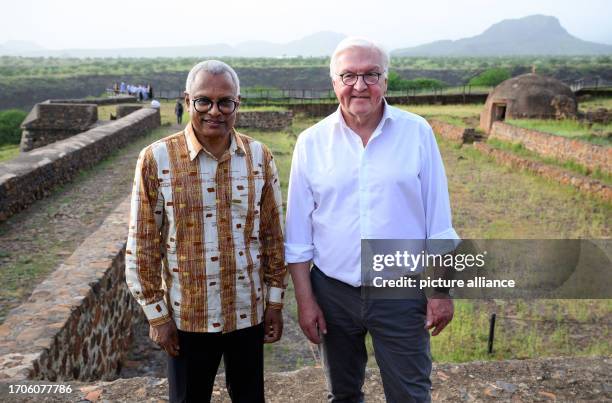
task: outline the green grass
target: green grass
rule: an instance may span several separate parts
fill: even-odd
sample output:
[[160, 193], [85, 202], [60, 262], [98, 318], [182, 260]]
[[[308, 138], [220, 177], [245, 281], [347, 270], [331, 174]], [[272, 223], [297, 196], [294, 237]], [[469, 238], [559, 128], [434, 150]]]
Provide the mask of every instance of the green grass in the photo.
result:
[[595, 97], [584, 101], [579, 102], [579, 109], [584, 112], [595, 109], [601, 108], [612, 109], [612, 98], [599, 97]]
[[505, 121], [509, 124], [528, 129], [536, 130], [553, 134], [569, 138], [582, 140], [601, 145], [612, 145], [612, 138], [607, 136], [612, 136], [612, 123], [606, 124], [595, 124], [589, 125], [576, 120], [569, 119], [561, 120], [522, 119], [513, 119]]
[[0, 162], [2, 162], [7, 161], [16, 157], [19, 155], [19, 144], [8, 144], [4, 145], [0, 145]]
[[510, 152], [530, 160], [541, 162], [569, 170], [578, 174], [591, 177], [591, 178], [599, 180], [612, 187], [612, 175], [601, 172], [600, 170], [592, 171], [584, 166], [572, 161], [561, 161], [553, 158], [543, 157], [536, 153], [526, 149], [521, 143], [511, 143], [496, 139], [491, 138], [487, 140], [487, 144], [494, 148]]
[[468, 127], [477, 128], [479, 124], [479, 114], [484, 108], [484, 104], [458, 104], [454, 105], [398, 105], [399, 108], [416, 114], [424, 117], [427, 119], [435, 119], [461, 127]]

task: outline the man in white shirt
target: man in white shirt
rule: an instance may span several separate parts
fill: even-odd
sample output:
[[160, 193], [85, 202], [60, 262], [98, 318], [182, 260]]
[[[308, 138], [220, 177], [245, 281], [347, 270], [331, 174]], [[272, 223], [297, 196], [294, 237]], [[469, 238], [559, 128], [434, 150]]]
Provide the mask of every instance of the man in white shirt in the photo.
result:
[[452, 225], [446, 177], [441, 157], [431, 127], [423, 118], [390, 106], [385, 102], [389, 56], [382, 48], [365, 39], [347, 38], [338, 45], [331, 59], [330, 70], [333, 87], [340, 105], [338, 110], [300, 135], [294, 150], [288, 196], [285, 251], [295, 288], [300, 326], [309, 340], [320, 345], [326, 372], [331, 402], [361, 402], [367, 356], [364, 335], [371, 334], [377, 362], [380, 368], [387, 402], [429, 401], [431, 362], [428, 329], [433, 329], [432, 335], [437, 335], [453, 318], [453, 302], [442, 293], [431, 299], [383, 300], [363, 299], [361, 292], [361, 239], [459, 239]]

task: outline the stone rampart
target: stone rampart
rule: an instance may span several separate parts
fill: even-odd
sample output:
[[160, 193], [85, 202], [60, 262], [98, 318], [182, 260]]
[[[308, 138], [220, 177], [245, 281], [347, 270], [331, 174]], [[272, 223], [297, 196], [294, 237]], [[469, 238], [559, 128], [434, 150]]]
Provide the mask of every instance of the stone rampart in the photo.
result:
[[118, 105], [116, 108], [116, 119], [119, 119], [126, 116], [131, 113], [136, 111], [142, 109], [142, 105]]
[[293, 112], [289, 111], [239, 111], [237, 116], [236, 127], [241, 128], [249, 128], [263, 130], [280, 130], [291, 126], [293, 121]]
[[93, 126], [98, 120], [97, 106], [90, 104], [80, 104], [52, 103], [48, 102], [36, 104], [32, 109], [24, 121], [21, 126], [23, 130], [20, 146], [21, 152], [26, 152], [69, 137], [87, 130]]
[[428, 120], [434, 132], [444, 138], [451, 141], [461, 144], [471, 142], [473, 142], [476, 136], [475, 130], [472, 128], [468, 128], [452, 125], [452, 124], [434, 119], [428, 119]]
[[498, 121], [493, 123], [489, 137], [491, 138], [513, 143], [520, 143], [527, 149], [537, 153], [542, 156], [556, 159], [562, 161], [572, 161], [581, 165], [591, 170], [599, 170], [605, 173], [612, 173], [612, 147], [599, 145], [576, 139], [572, 139], [552, 134], [529, 129], [522, 128]]
[[[488, 94], [442, 94], [440, 95], [425, 95], [403, 96], [389, 96], [385, 98], [390, 105], [405, 105], [440, 104], [444, 105], [451, 104], [484, 103]], [[295, 114], [302, 114], [308, 117], [323, 117], [329, 115], [337, 110], [338, 104], [334, 102], [326, 103], [307, 103], [290, 103], [278, 105], [284, 108], [289, 109]]]
[[530, 172], [565, 185], [570, 185], [585, 193], [591, 194], [608, 202], [612, 202], [612, 188], [598, 180], [574, 173], [570, 171], [554, 166], [520, 157], [512, 153], [494, 148], [482, 142], [475, 142], [474, 147], [481, 152], [489, 156], [500, 164]]
[[141, 308], [129, 292], [125, 280], [125, 264], [124, 257], [129, 207], [129, 196], [108, 216], [99, 229], [86, 239], [65, 262], [36, 287], [27, 302], [12, 310], [0, 328], [0, 379], [20, 380], [33, 379], [56, 381], [75, 379], [81, 380], [114, 379], [120, 371], [122, 362], [130, 344], [132, 321], [145, 320]]
[[33, 203], [36, 199], [42, 199], [56, 186], [71, 181], [78, 172], [97, 163], [119, 148], [160, 125], [160, 115], [157, 109], [145, 108], [123, 118], [85, 132], [31, 151], [6, 162], [0, 164], [0, 221], [4, 220]]
[[50, 103], [58, 103], [81, 104], [109, 105], [115, 104], [126, 103], [132, 103], [137, 101], [137, 98], [135, 96], [127, 95], [121, 95], [115, 97], [93, 98], [87, 98], [65, 99], [51, 99], [47, 101]]
[[294, 115], [301, 114], [307, 117], [324, 117], [330, 115], [338, 109], [338, 103], [305, 103], [303, 104], [291, 104], [283, 105], [283, 107], [291, 110]]
[[486, 101], [488, 94], [484, 93], [478, 93], [476, 94], [442, 94], [428, 95], [388, 96], [384, 98], [390, 103], [388, 104], [399, 104], [403, 105], [412, 104], [416, 105], [427, 104], [439, 104], [443, 105], [479, 103], [483, 103]]

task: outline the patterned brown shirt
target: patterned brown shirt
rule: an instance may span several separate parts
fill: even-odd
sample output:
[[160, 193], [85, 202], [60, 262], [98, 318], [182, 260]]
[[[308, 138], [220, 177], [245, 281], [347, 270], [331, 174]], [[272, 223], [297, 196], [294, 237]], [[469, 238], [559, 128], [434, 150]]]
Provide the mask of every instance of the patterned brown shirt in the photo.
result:
[[143, 149], [138, 159], [132, 196], [126, 256], [126, 282], [152, 325], [162, 324], [173, 319], [180, 330], [194, 332], [228, 332], [262, 323], [264, 305], [281, 310], [286, 284], [286, 273], [281, 222], [282, 206], [279, 178], [272, 154], [262, 143], [233, 131], [229, 150], [218, 160], [202, 147], [189, 124], [185, 130], [160, 140]]

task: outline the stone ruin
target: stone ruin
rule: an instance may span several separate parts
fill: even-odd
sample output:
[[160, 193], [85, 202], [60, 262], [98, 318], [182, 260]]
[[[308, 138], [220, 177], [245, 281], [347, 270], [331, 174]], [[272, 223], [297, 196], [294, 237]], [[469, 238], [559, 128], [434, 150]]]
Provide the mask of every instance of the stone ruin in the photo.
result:
[[494, 121], [502, 121], [506, 119], [523, 119], [527, 118], [538, 119], [558, 119], [575, 118], [577, 114], [577, 102], [576, 97], [569, 86], [556, 79], [535, 74], [530, 72], [507, 80], [498, 85], [488, 96], [485, 105], [480, 117], [480, 128], [488, 134]]
[[20, 146], [20, 152], [26, 152], [56, 142], [86, 131], [93, 127], [98, 120], [97, 104], [89, 104], [52, 103], [48, 101], [34, 105], [21, 126], [23, 130]]

